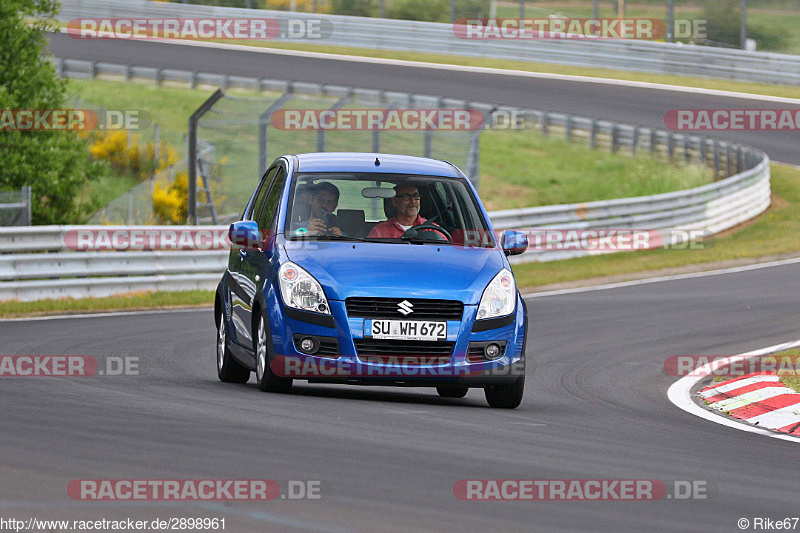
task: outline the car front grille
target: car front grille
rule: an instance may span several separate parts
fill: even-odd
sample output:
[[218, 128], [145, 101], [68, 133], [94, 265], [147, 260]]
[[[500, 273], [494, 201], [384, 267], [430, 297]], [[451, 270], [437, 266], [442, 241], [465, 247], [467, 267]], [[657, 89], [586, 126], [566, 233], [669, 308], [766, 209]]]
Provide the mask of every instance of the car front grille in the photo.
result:
[[[378, 298], [352, 297], [346, 299], [346, 308], [349, 317], [406, 319], [411, 320], [461, 320], [463, 312], [463, 303], [459, 301], [430, 299]], [[404, 315], [398, 305], [405, 301], [409, 302], [410, 306], [402, 305], [413, 312]]]
[[362, 361], [373, 363], [409, 365], [433, 365], [449, 363], [455, 343], [451, 342], [420, 341], [381, 340], [365, 339], [355, 339], [355, 345], [358, 356]]

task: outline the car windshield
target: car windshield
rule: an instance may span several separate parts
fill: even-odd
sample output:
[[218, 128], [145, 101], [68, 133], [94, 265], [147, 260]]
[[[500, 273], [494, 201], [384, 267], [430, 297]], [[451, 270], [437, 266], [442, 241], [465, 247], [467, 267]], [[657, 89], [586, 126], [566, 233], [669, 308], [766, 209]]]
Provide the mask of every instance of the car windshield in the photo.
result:
[[495, 241], [487, 226], [478, 204], [464, 179], [429, 176], [365, 173], [300, 173], [294, 177], [285, 228], [286, 239], [345, 240], [408, 244], [448, 244], [472, 247], [495, 247]]

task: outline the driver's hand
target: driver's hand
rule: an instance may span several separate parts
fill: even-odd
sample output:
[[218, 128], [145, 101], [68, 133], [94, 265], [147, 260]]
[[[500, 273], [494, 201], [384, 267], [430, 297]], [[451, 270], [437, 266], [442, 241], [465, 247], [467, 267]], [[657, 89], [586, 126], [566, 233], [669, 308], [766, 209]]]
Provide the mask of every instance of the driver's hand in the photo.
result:
[[327, 228], [322, 220], [318, 218], [313, 218], [309, 220], [308, 229], [308, 235], [315, 236], [324, 234], [327, 230]]
[[334, 226], [334, 227], [329, 228], [328, 230], [331, 235], [340, 236], [344, 235], [342, 233], [342, 232], [339, 227]]

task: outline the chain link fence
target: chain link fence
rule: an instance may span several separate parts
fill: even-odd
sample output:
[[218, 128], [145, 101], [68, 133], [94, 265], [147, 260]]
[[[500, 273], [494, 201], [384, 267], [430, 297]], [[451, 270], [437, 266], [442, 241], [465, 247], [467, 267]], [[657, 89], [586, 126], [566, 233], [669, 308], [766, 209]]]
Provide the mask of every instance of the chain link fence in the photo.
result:
[[381, 112], [393, 110], [456, 110], [464, 107], [464, 103], [437, 97], [301, 83], [274, 81], [271, 89], [256, 96], [247, 96], [225, 93], [197, 122], [197, 139], [207, 147], [199, 150], [196, 183], [198, 194], [196, 217], [197, 223], [224, 223], [237, 218], [270, 162], [279, 156], [289, 153], [328, 152], [358, 152], [397, 153], [445, 159], [466, 170], [468, 175], [477, 177], [478, 131], [434, 130], [374, 130], [336, 128], [311, 130], [282, 128], [278, 117], [284, 117], [286, 113], [308, 111], [317, 116], [324, 111], [334, 111], [343, 114], [349, 110], [359, 113], [370, 111]]
[[31, 226], [31, 187], [25, 186], [18, 191], [0, 191], [0, 226]]

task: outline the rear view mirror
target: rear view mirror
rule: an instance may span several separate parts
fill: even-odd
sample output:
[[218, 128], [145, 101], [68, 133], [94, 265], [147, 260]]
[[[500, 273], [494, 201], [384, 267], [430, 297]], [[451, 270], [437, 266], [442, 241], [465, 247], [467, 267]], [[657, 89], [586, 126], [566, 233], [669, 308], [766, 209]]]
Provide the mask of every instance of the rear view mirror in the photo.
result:
[[382, 198], [386, 199], [395, 197], [395, 191], [393, 188], [371, 187], [363, 188], [361, 193], [364, 198]]
[[524, 232], [513, 230], [504, 230], [502, 237], [502, 246], [504, 253], [508, 256], [521, 254], [527, 250], [528, 246], [528, 241], [527, 236]]
[[244, 220], [235, 222], [229, 227], [229, 240], [233, 245], [246, 250], [262, 250], [264, 242], [261, 236], [258, 225], [255, 221]]

